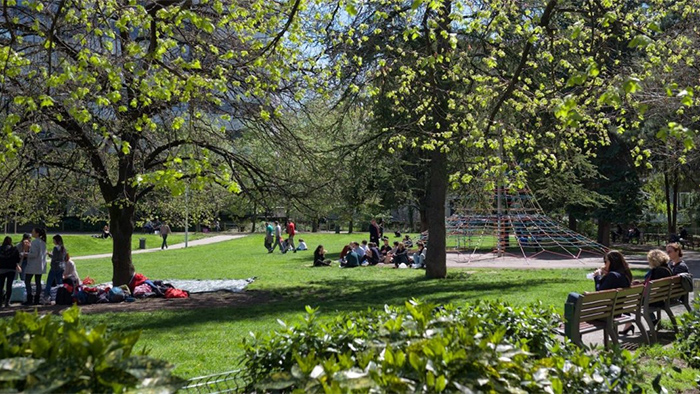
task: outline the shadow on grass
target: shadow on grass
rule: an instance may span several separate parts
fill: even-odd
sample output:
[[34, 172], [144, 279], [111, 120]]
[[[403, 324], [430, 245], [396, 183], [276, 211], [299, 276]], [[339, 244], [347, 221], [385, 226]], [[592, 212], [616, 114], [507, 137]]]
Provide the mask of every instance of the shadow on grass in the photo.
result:
[[307, 285], [284, 287], [271, 292], [272, 298], [270, 302], [259, 304], [239, 305], [220, 308], [206, 308], [179, 310], [175, 313], [154, 314], [146, 320], [138, 319], [132, 323], [125, 319], [125, 324], [133, 326], [121, 328], [140, 329], [169, 329], [185, 326], [215, 322], [229, 322], [239, 320], [256, 320], [294, 313], [303, 313], [306, 305], [317, 307], [322, 314], [333, 314], [337, 312], [348, 312], [364, 310], [370, 307], [381, 308], [386, 304], [393, 305], [401, 305], [408, 300], [414, 298], [437, 304], [453, 303], [460, 304], [481, 299], [497, 299], [507, 295], [522, 294], [524, 303], [535, 302], [545, 296], [554, 285], [560, 288], [572, 289], [577, 280], [561, 278], [524, 278], [512, 277], [503, 279], [498, 277], [486, 278], [481, 281], [470, 280], [471, 274], [465, 272], [452, 274], [443, 280], [429, 280], [422, 277], [418, 278], [375, 280], [353, 279], [348, 278], [309, 282]]

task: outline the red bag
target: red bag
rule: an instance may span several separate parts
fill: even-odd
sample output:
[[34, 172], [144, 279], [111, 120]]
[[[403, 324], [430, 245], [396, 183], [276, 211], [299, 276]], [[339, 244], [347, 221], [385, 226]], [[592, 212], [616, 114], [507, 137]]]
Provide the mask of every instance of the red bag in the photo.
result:
[[189, 298], [189, 293], [186, 291], [180, 289], [172, 288], [168, 288], [165, 293], [165, 298]]
[[131, 293], [133, 293], [135, 288], [136, 287], [144, 283], [144, 282], [149, 279], [147, 278], [143, 275], [139, 273], [135, 273], [130, 282], [128, 286]]

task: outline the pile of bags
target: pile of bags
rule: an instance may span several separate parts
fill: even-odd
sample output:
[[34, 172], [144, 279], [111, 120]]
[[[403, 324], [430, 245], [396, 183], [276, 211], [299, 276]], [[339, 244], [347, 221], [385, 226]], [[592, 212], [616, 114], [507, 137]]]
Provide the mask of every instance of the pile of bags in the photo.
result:
[[132, 278], [129, 284], [116, 287], [106, 284], [95, 285], [93, 280], [88, 277], [83, 280], [83, 286], [78, 286], [75, 290], [72, 285], [66, 284], [58, 287], [54, 297], [57, 305], [69, 305], [76, 303], [80, 305], [102, 303], [134, 302], [136, 298], [156, 297], [173, 298], [189, 298], [189, 293], [183, 290], [175, 288], [171, 285], [162, 281], [151, 281], [143, 275], [136, 273]]
[[153, 281], [150, 280], [143, 275], [137, 273], [132, 278], [128, 286], [134, 297], [139, 298], [154, 297], [177, 298], [189, 298], [189, 292], [176, 288], [170, 284], [159, 280]]

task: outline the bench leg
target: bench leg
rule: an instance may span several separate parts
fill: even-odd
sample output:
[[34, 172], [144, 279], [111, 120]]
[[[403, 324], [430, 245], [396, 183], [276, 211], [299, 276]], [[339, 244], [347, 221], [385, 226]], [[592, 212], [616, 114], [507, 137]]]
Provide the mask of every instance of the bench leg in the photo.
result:
[[664, 309], [671, 321], [673, 325], [674, 332], [677, 333], [678, 333], [678, 329], [676, 320], [674, 315], [670, 307], [670, 305], [666, 305]]
[[610, 347], [608, 335], [607, 330], [604, 330], [604, 345], [605, 349], [609, 349]]
[[647, 345], [650, 345], [650, 340], [649, 335], [646, 329], [642, 323], [642, 317], [640, 314], [636, 314], [636, 316], [635, 320], [638, 327]]
[[650, 313], [645, 313], [644, 315], [645, 321], [646, 321], [649, 328], [649, 333], [650, 331], [652, 343], [656, 343], [657, 341], [656, 331], [654, 325], [652, 321], [652, 318]]
[[685, 294], [682, 298], [681, 296], [681, 301], [689, 313], [690, 311], [691, 313], [691, 307], [689, 303], [689, 294]]
[[[608, 333], [607, 333], [610, 337], [612, 341], [614, 347], [620, 346], [619, 345], [619, 338], [617, 334], [617, 331], [616, 326], [611, 319], [607, 329]], [[606, 334], [606, 338], [607, 340], [607, 336]]]

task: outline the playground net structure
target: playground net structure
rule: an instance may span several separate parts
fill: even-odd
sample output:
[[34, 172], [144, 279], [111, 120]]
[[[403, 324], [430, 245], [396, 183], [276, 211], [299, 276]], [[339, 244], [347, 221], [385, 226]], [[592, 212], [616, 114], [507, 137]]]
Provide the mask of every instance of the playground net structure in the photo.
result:
[[519, 189], [502, 187], [491, 191], [476, 191], [453, 203], [458, 205], [446, 220], [448, 250], [456, 251], [467, 257], [469, 262], [506, 256], [521, 257], [529, 259], [545, 254], [576, 259], [585, 254], [602, 255], [608, 250], [602, 245], [561, 225], [546, 215], [528, 188]]

